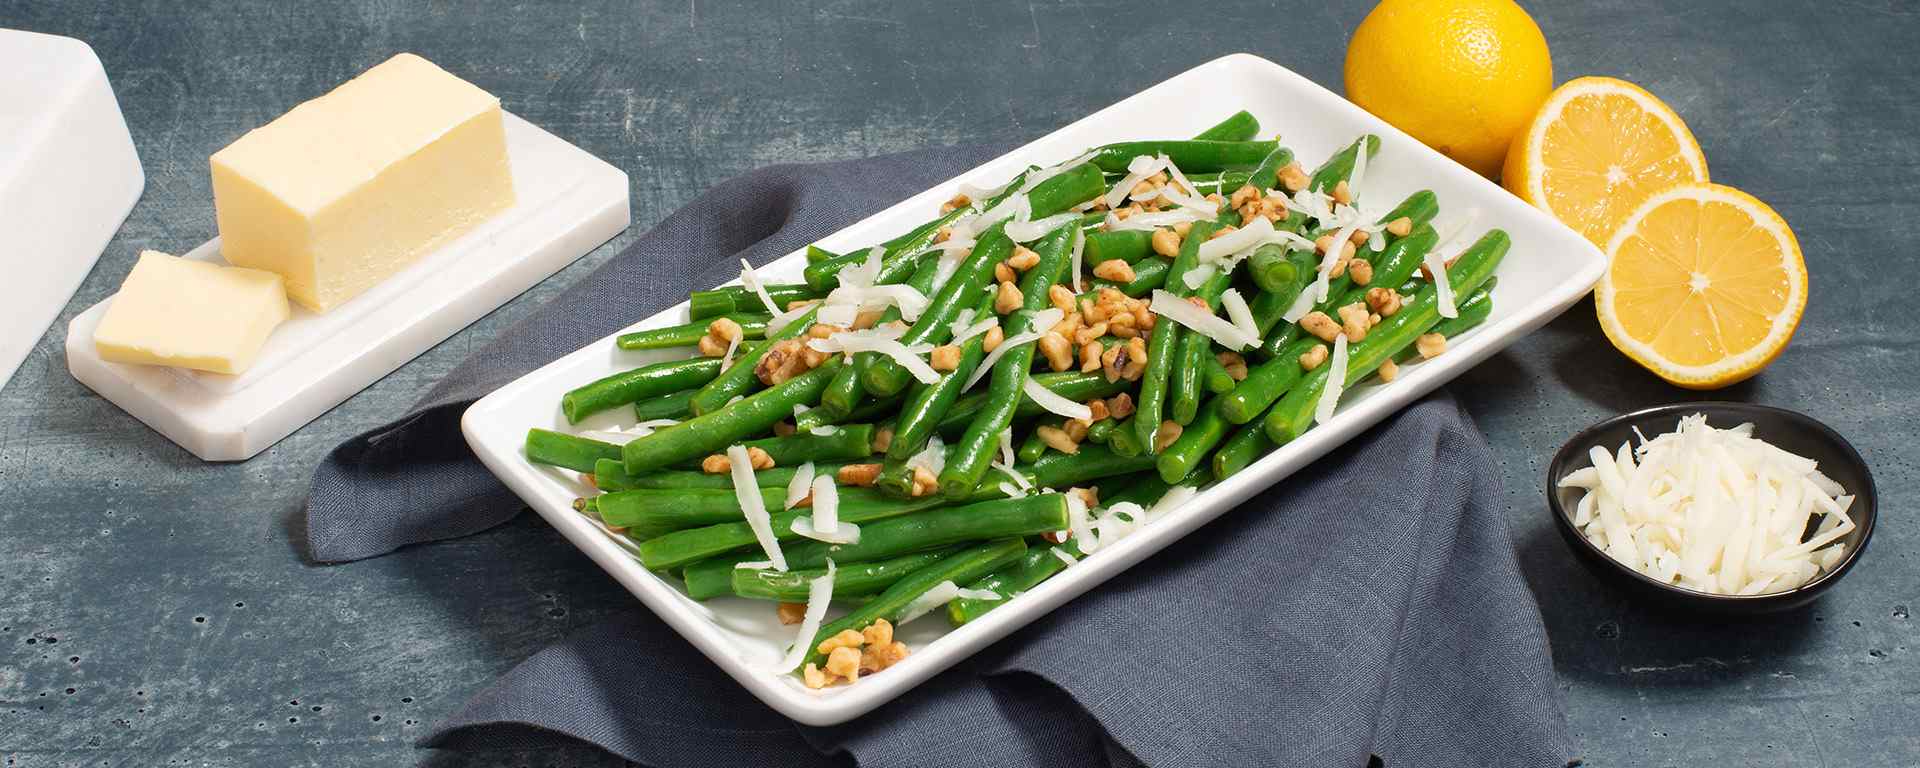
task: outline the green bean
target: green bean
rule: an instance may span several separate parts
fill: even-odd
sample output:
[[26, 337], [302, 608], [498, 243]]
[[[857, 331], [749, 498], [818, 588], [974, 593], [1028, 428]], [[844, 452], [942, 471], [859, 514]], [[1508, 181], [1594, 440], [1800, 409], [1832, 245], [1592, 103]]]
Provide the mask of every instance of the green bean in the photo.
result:
[[[921, 450], [937, 430], [942, 418], [952, 410], [966, 381], [971, 377], [984, 357], [985, 334], [978, 334], [960, 344], [960, 357], [957, 367], [934, 384], [916, 383], [898, 413], [893, 440], [886, 453], [891, 462], [903, 462]], [[975, 317], [985, 317], [992, 312], [994, 296], [988, 293], [975, 304]]]
[[841, 564], [876, 561], [940, 546], [1014, 536], [1023, 536], [1067, 529], [1067, 508], [1064, 495], [1053, 493], [1015, 499], [1003, 498], [964, 506], [933, 509], [915, 514], [894, 517], [860, 526], [859, 541], [846, 544], [836, 544], [808, 539], [796, 541], [782, 547], [788, 569], [822, 568], [829, 559]]
[[737, 355], [732, 365], [723, 370], [696, 393], [690, 403], [693, 413], [704, 414], [718, 410], [733, 400], [759, 388], [761, 383], [756, 371], [759, 362], [780, 342], [794, 338], [805, 332], [813, 323], [818, 311], [817, 306], [777, 330], [766, 334], [764, 339]]
[[[956, 444], [949, 449], [945, 466], [939, 477], [941, 492], [952, 499], [969, 495], [984, 475], [998, 446], [1001, 433], [1010, 426], [1023, 395], [1021, 389], [1028, 376], [1035, 350], [1035, 341], [1015, 345], [1002, 354], [989, 373], [988, 400]], [[1048, 294], [1078, 232], [1073, 227], [1063, 227], [1037, 240], [1034, 250], [1039, 257], [1038, 264], [1026, 272], [1021, 281], [1022, 306], [1007, 317], [1005, 328], [1006, 341], [1029, 330], [1035, 314], [1049, 304]]]
[[1151, 140], [1112, 143], [1095, 149], [1090, 161], [1104, 171], [1122, 172], [1135, 157], [1165, 154], [1184, 172], [1200, 173], [1238, 168], [1253, 168], [1279, 145], [1277, 141], [1262, 141]]
[[[595, 498], [602, 521], [610, 526], [627, 527], [629, 536], [637, 540], [650, 539], [675, 531], [744, 520], [736, 490], [724, 488], [650, 488], [607, 492]], [[849, 488], [839, 491], [839, 511], [855, 515], [872, 510], [883, 510], [895, 506], [897, 502], [868, 489]], [[764, 505], [770, 510], [781, 510], [787, 494], [786, 487], [759, 487]]]
[[[1162, 424], [1173, 365], [1178, 356], [1178, 342], [1181, 328], [1170, 320], [1154, 324], [1148, 344], [1148, 358], [1136, 400], [1135, 430], [1141, 446], [1151, 449], [1154, 444], [1154, 436]], [[1215, 223], [1203, 221], [1193, 224], [1168, 272], [1166, 280], [1167, 290], [1175, 296], [1184, 296], [1184, 275], [1198, 265], [1198, 248], [1215, 229]]]
[[1114, 454], [1124, 457], [1151, 456], [1139, 441], [1139, 430], [1135, 422], [1135, 417], [1130, 417], [1117, 424], [1106, 445]]
[[[750, 525], [743, 520], [680, 530], [643, 540], [639, 546], [641, 562], [651, 571], [677, 568], [714, 556], [755, 546], [757, 539]], [[843, 509], [839, 517], [841, 521], [862, 524], [909, 515], [949, 503], [935, 495], [912, 499], [888, 499], [889, 503]], [[771, 514], [771, 527], [776, 538], [784, 541], [798, 537], [790, 529], [794, 520], [811, 515], [812, 509], [803, 508]]]
[[1285, 147], [1275, 147], [1259, 164], [1249, 176], [1247, 183], [1253, 184], [1256, 188], [1263, 191], [1274, 188], [1278, 185], [1277, 172], [1294, 161], [1294, 156], [1291, 150]]
[[[600, 459], [595, 462], [593, 470], [595, 485], [601, 491], [612, 491], [646, 489], [730, 489], [734, 488], [730, 474], [685, 470], [656, 470], [637, 476], [626, 473], [623, 463], [617, 459]], [[779, 466], [754, 472], [755, 481], [762, 488], [786, 488], [797, 471], [797, 466]], [[821, 475], [831, 475], [837, 472], [842, 464], [815, 462], [815, 473]]]
[[1026, 474], [1032, 486], [1046, 488], [1068, 488], [1095, 480], [1142, 471], [1154, 467], [1154, 457], [1147, 455], [1122, 456], [1105, 446], [1082, 443], [1078, 452], [1073, 454], [1049, 453], [1028, 465], [1015, 468]]
[[[1349, 346], [1347, 368], [1341, 372], [1347, 385], [1360, 381], [1440, 321], [1436, 285], [1430, 283], [1423, 287], [1397, 312], [1369, 330], [1365, 339]], [[1332, 365], [1325, 365], [1309, 373], [1284, 396], [1263, 421], [1268, 437], [1278, 444], [1283, 444], [1297, 437], [1311, 427], [1318, 401], [1325, 390]], [[1448, 271], [1449, 282], [1457, 293], [1470, 296], [1493, 273], [1511, 244], [1506, 232], [1497, 229], [1489, 232], [1465, 251]]]
[[851, 461], [868, 459], [876, 428], [870, 424], [837, 425], [834, 430], [826, 434], [815, 434], [810, 431], [798, 431], [792, 434], [745, 441], [741, 445], [750, 448], [759, 448], [767, 452], [777, 466], [796, 466], [804, 462]]
[[569, 423], [576, 423], [595, 413], [705, 384], [720, 374], [721, 360], [717, 358], [693, 358], [661, 362], [608, 376], [567, 392], [561, 397], [561, 409]]
[[[1264, 337], [1276, 326], [1280, 325], [1286, 312], [1298, 297], [1299, 293], [1309, 285], [1316, 274], [1318, 259], [1311, 251], [1290, 251], [1285, 258], [1293, 265], [1294, 280], [1277, 291], [1261, 290], [1249, 303], [1257, 328]], [[1264, 353], [1267, 347], [1264, 343], [1260, 351]]]
[[[981, 289], [989, 283], [993, 267], [1011, 253], [1013, 244], [1005, 235], [1003, 223], [992, 226], [981, 235], [972, 252], [941, 288], [922, 315], [899, 341], [908, 346], [922, 343], [937, 344], [950, 337], [952, 321], [964, 306], [972, 306]], [[1058, 213], [1098, 195], [1102, 190], [1100, 172], [1090, 165], [1080, 165], [1040, 182], [1027, 193], [1034, 220]], [[878, 396], [894, 394], [905, 388], [910, 376], [903, 366], [888, 358], [879, 358], [862, 376], [868, 393]]]
[[[1019, 442], [1015, 452], [1016, 460], [1022, 463], [1030, 463], [1040, 458], [1047, 450], [1048, 446], [1041, 437], [1039, 428], [1037, 427], [1028, 431], [1024, 438]], [[1042, 426], [1058, 429], [1064, 424], [1064, 420], [1056, 416], [1043, 420]]]
[[1233, 391], [1218, 398], [1220, 416], [1233, 425], [1247, 423], [1266, 410], [1303, 376], [1300, 357], [1315, 347], [1324, 345], [1318, 338], [1298, 339], [1272, 358], [1249, 369], [1248, 376], [1237, 385]]
[[979, 590], [992, 591], [999, 599], [957, 598], [946, 605], [949, 622], [956, 627], [978, 618], [1056, 574], [1067, 566], [1067, 560], [1055, 554], [1053, 550], [1060, 550], [1069, 557], [1078, 558], [1082, 553], [1073, 541], [1053, 546], [1036, 546], [1044, 541], [1034, 543], [1018, 558], [967, 586], [970, 591]]
[[1232, 391], [1238, 383], [1216, 355], [1204, 356], [1203, 364], [1205, 368], [1204, 379], [1205, 388], [1209, 394], [1221, 394]]
[[1219, 414], [1220, 398], [1216, 397], [1208, 402], [1170, 445], [1158, 455], [1156, 467], [1162, 478], [1169, 482], [1176, 482], [1192, 473], [1201, 464], [1202, 460], [1225, 436], [1231, 424]]
[[1337, 152], [1318, 168], [1310, 178], [1309, 188], [1315, 191], [1330, 192], [1342, 181], [1347, 180], [1351, 175], [1360, 148], [1364, 143], [1369, 159], [1377, 155], [1380, 147], [1380, 138], [1372, 134], [1366, 134]]
[[1096, 231], [1087, 233], [1084, 255], [1086, 264], [1096, 264], [1117, 259], [1133, 265], [1152, 254], [1150, 243], [1152, 232], [1148, 230], [1113, 230], [1109, 231]]
[[[861, 372], [871, 368], [875, 361], [884, 357], [878, 352], [866, 351], [855, 354], [852, 365], [845, 368], [839, 373], [823, 395], [821, 407], [830, 416], [841, 416], [851, 412], [866, 394], [861, 378]], [[933, 253], [920, 258], [912, 274], [907, 280], [908, 285], [923, 295], [929, 292], [939, 269], [939, 260]], [[902, 314], [898, 306], [889, 306], [884, 310], [876, 325], [883, 326], [900, 319]]]
[[844, 417], [834, 417], [821, 408], [815, 408], [804, 411], [793, 419], [796, 431], [808, 431], [818, 427], [849, 422], [877, 422], [889, 417], [895, 412], [905, 400], [905, 393], [900, 393], [889, 397], [867, 400], [858, 405]]
[[805, 258], [808, 264], [816, 263], [830, 259], [837, 258], [841, 255], [815, 245], [809, 244], [805, 251]]
[[[1394, 239], [1377, 258], [1378, 262], [1369, 285], [1391, 286], [1401, 283], [1418, 268], [1427, 253], [1437, 244], [1438, 236], [1430, 225], [1422, 223], [1405, 237]], [[1332, 315], [1341, 307], [1363, 299], [1368, 286], [1354, 286], [1351, 274], [1344, 274], [1330, 281], [1326, 299], [1316, 304], [1312, 310]], [[1268, 337], [1262, 349], [1272, 355], [1279, 355], [1279, 350], [1299, 338], [1303, 330], [1296, 324]]]
[[[712, 320], [703, 320], [680, 325], [641, 330], [622, 334], [616, 338], [616, 346], [621, 349], [637, 350], [669, 348], [695, 345], [702, 338], [708, 335]], [[763, 313], [738, 313], [721, 316], [738, 323], [744, 332], [743, 339], [755, 339], [762, 337], [771, 316]]]
[[[1212, 345], [1211, 339], [1203, 334], [1184, 330], [1179, 334], [1167, 398], [1172, 420], [1183, 426], [1191, 422], [1199, 411], [1206, 371]], [[1231, 284], [1232, 272], [1219, 270], [1190, 295], [1206, 300], [1210, 312], [1218, 312], [1223, 292]]]
[[[1084, 402], [1096, 398], [1105, 398], [1129, 388], [1131, 383], [1125, 380], [1109, 381], [1100, 371], [1090, 372], [1069, 371], [1031, 374], [1031, 378], [1037, 383], [1058, 395], [1077, 402]], [[942, 435], [956, 436], [966, 428], [989, 399], [986, 393], [977, 393], [960, 398], [940, 419], [938, 430]], [[1047, 412], [1023, 393], [1014, 415], [1015, 419], [1024, 419]]]
[[[725, 314], [766, 312], [767, 308], [757, 293], [741, 286], [727, 286], [705, 291], [693, 291], [689, 297], [689, 309], [690, 321], [708, 320]], [[817, 299], [824, 296], [825, 292], [815, 290], [804, 284], [772, 284], [764, 286], [778, 309], [783, 309], [791, 302]]]
[[795, 405], [807, 405], [815, 402], [841, 364], [841, 360], [836, 357], [805, 373], [712, 411], [635, 439], [623, 445], [620, 455], [630, 473], [637, 474], [672, 465], [722, 450], [750, 436], [762, 433], [792, 414]]
[[545, 429], [533, 428], [528, 431], [524, 448], [525, 455], [529, 461], [570, 469], [585, 473], [593, 473], [595, 460], [606, 458], [620, 458], [622, 447], [609, 443]]
[[1134, 280], [1123, 283], [1097, 278], [1091, 281], [1092, 289], [1111, 288], [1120, 291], [1128, 297], [1137, 298], [1144, 296], [1161, 287], [1165, 284], [1172, 261], [1163, 257], [1149, 256], [1140, 259], [1132, 264], [1135, 275]]
[[[875, 595], [911, 573], [935, 564], [964, 550], [965, 546], [952, 546], [874, 562], [837, 565], [833, 586], [834, 599]], [[809, 600], [811, 581], [825, 575], [825, 569], [790, 570], [784, 572], [768, 569], [742, 569], [729, 567], [727, 571], [730, 591], [737, 596], [746, 598], [801, 603]]]
[[1105, 444], [1118, 423], [1116, 419], [1109, 417], [1095, 422], [1088, 428], [1087, 440], [1096, 444]]
[[1223, 480], [1241, 471], [1276, 446], [1266, 435], [1263, 424], [1257, 420], [1240, 427], [1215, 451], [1211, 460], [1212, 477], [1216, 480]]
[[[901, 282], [917, 269], [918, 255], [934, 242], [940, 229], [949, 225], [966, 211], [961, 209], [949, 212], [934, 220], [921, 225], [900, 238], [877, 247], [882, 250], [881, 265], [875, 284], [888, 284]], [[838, 275], [843, 269], [866, 262], [872, 249], [868, 248], [848, 254], [810, 264], [803, 270], [803, 279], [808, 286], [818, 291], [830, 291], [839, 285]]]
[[1023, 539], [1014, 538], [980, 544], [914, 572], [894, 583], [878, 596], [847, 615], [823, 626], [811, 641], [805, 658], [795, 672], [808, 666], [821, 664], [826, 656], [818, 651], [819, 644], [825, 639], [848, 629], [861, 629], [881, 619], [897, 624], [912, 617], [907, 612], [920, 597], [944, 582], [969, 583], [1020, 557], [1028, 548]]
[[643, 422], [662, 419], [682, 420], [691, 415], [691, 400], [696, 393], [697, 389], [688, 389], [639, 401], [634, 404], [634, 417], [637, 422]]
[[1240, 110], [1217, 124], [1194, 136], [1194, 140], [1229, 141], [1242, 141], [1251, 140], [1257, 133], [1260, 126], [1258, 120], [1248, 111]]

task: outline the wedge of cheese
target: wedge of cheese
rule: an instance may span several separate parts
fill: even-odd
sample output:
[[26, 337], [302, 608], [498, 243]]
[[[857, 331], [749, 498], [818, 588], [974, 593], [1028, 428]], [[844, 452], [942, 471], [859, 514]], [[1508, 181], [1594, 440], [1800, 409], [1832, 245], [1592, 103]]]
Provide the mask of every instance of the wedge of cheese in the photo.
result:
[[268, 270], [283, 276], [289, 297], [318, 313], [334, 308], [411, 264], [421, 256], [512, 205], [514, 198], [499, 99], [415, 55], [402, 53], [248, 134], [211, 156], [211, 172], [222, 253], [231, 264]]
[[144, 251], [95, 329], [94, 342], [100, 357], [111, 362], [174, 366], [226, 374], [239, 374], [251, 366], [270, 333], [289, 317], [289, 305], [281, 277], [275, 273], [184, 259], [154, 251]]

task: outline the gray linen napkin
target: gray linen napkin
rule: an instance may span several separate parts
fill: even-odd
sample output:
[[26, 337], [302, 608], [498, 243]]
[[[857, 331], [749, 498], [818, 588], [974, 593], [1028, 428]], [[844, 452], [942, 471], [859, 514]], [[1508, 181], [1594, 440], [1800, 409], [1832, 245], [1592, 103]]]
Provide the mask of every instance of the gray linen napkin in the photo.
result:
[[[422, 741], [424, 746], [463, 749], [537, 746], [577, 738], [648, 766], [758, 766], [1363, 766], [1375, 755], [1387, 766], [1562, 766], [1572, 754], [1538, 612], [1514, 562], [1486, 443], [1449, 396], [1428, 399], [1151, 559], [866, 717], [834, 728], [799, 727], [753, 699], [656, 618], [638, 609], [544, 649], [503, 677]], [[724, 184], [670, 217], [601, 269], [456, 369], [408, 417], [340, 445], [317, 471], [308, 512], [311, 552], [320, 561], [370, 557], [407, 544], [471, 533], [507, 520], [523, 506], [468, 455], [458, 432], [458, 414], [470, 400], [539, 365], [731, 275], [738, 254], [760, 264], [993, 155], [983, 149], [949, 149], [824, 165], [773, 167]], [[621, 306], [631, 309], [596, 317], [577, 308]], [[607, 647], [646, 648], [645, 654], [606, 654]]]

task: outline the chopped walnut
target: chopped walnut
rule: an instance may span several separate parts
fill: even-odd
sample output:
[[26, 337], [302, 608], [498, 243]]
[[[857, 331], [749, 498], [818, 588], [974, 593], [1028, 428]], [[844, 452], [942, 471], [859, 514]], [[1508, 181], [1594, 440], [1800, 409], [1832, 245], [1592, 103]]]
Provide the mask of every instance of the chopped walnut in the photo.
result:
[[940, 209], [940, 214], [945, 214], [971, 205], [972, 201], [969, 196], [962, 194], [957, 194], [942, 205]]
[[1415, 343], [1415, 347], [1419, 355], [1424, 359], [1430, 359], [1446, 352], [1448, 342], [1444, 335], [1437, 333], [1427, 333], [1418, 337]]
[[1090, 421], [1076, 418], [1066, 420], [1061, 428], [1073, 442], [1078, 443], [1084, 441], [1090, 426]]
[[1165, 451], [1167, 447], [1177, 440], [1183, 432], [1183, 427], [1175, 421], [1167, 420], [1162, 422], [1153, 435], [1153, 452], [1157, 454]]
[[1011, 256], [1008, 257], [1004, 263], [1014, 269], [1024, 272], [1037, 265], [1040, 259], [1038, 253], [1022, 245], [1016, 245]]
[[1355, 229], [1349, 237], [1351, 244], [1357, 246], [1366, 244], [1370, 239], [1370, 234], [1363, 229]]
[[1002, 343], [1004, 339], [1004, 332], [1000, 326], [996, 325], [991, 327], [983, 334], [982, 347], [983, 350], [990, 353]]
[[1103, 279], [1121, 283], [1131, 283], [1136, 277], [1134, 269], [1125, 261], [1118, 259], [1110, 259], [1099, 263], [1093, 269], [1094, 276]]
[[[1193, 221], [1183, 221], [1173, 225], [1172, 228], [1174, 234], [1183, 239], [1190, 233]], [[1211, 197], [1217, 199], [1217, 194]]]
[[1277, 176], [1280, 186], [1290, 193], [1296, 193], [1307, 188], [1311, 179], [1298, 162], [1292, 162], [1278, 170]]
[[1106, 323], [1108, 333], [1123, 339], [1132, 338], [1139, 335], [1135, 325], [1135, 319], [1131, 312], [1123, 311], [1118, 314], [1113, 315]]
[[1237, 230], [1239, 228], [1229, 225], [1225, 225], [1217, 228], [1209, 235], [1209, 240], [1222, 237]]
[[865, 310], [858, 313], [851, 327], [854, 330], [863, 330], [872, 328], [876, 326], [884, 315], [884, 310]]
[[866, 487], [872, 486], [882, 471], [884, 465], [877, 463], [865, 463], [863, 464], [848, 464], [841, 467], [836, 471], [835, 480], [840, 485]]
[[1246, 361], [1240, 354], [1230, 351], [1217, 352], [1216, 358], [1236, 382], [1246, 379], [1249, 371]]
[[1402, 299], [1394, 289], [1380, 286], [1369, 288], [1365, 295], [1365, 301], [1371, 311], [1383, 317], [1390, 317], [1397, 313], [1402, 305]]
[[1353, 202], [1353, 197], [1350, 186], [1346, 180], [1342, 179], [1336, 184], [1331, 193], [1331, 197], [1336, 204], [1349, 205]]
[[1107, 333], [1109, 326], [1108, 322], [1102, 321], [1074, 331], [1073, 340], [1078, 344], [1083, 345], [1097, 340]]
[[815, 323], [807, 329], [806, 334], [809, 338], [818, 339], [825, 339], [835, 334], [848, 330], [842, 327], [818, 323]]
[[938, 479], [927, 467], [915, 467], [913, 471], [910, 493], [912, 497], [922, 497], [931, 495], [939, 490]]
[[1324, 341], [1331, 342], [1337, 337], [1341, 330], [1340, 324], [1323, 312], [1313, 311], [1301, 318], [1300, 323], [1303, 330]]
[[1060, 309], [1064, 314], [1073, 315], [1077, 310], [1074, 293], [1065, 286], [1056, 284], [1050, 287], [1048, 293], [1049, 301], [1052, 307]]
[[948, 226], [943, 226], [938, 231], [934, 240], [935, 243], [943, 243], [950, 240], [953, 232], [952, 227]]
[[755, 376], [766, 386], [776, 386], [803, 372], [806, 366], [804, 354], [807, 348], [803, 342], [797, 339], [786, 339], [773, 344], [761, 357], [754, 369]]
[[1080, 315], [1076, 313], [1067, 313], [1060, 322], [1049, 328], [1048, 332], [1066, 338], [1072, 338], [1081, 330], [1082, 324]]
[[1109, 410], [1105, 401], [1097, 398], [1085, 402], [1090, 412], [1090, 421], [1095, 422], [1101, 421], [1107, 419], [1110, 414]]
[[1351, 277], [1353, 284], [1360, 286], [1366, 286], [1371, 282], [1373, 273], [1372, 265], [1369, 260], [1362, 258], [1355, 258], [1348, 261], [1347, 272]]
[[1108, 312], [1105, 306], [1096, 304], [1092, 298], [1079, 298], [1077, 304], [1080, 314], [1087, 323], [1097, 323], [1104, 322], [1108, 317]]
[[861, 653], [859, 647], [839, 647], [829, 653], [825, 667], [827, 673], [844, 679], [850, 683], [857, 682], [860, 673], [859, 668]]
[[1074, 495], [1079, 496], [1089, 509], [1091, 509], [1099, 506], [1099, 500], [1098, 489], [1095, 487], [1072, 487], [1067, 490], [1068, 495]]
[[1073, 366], [1072, 343], [1057, 333], [1050, 332], [1040, 338], [1038, 342], [1038, 351], [1044, 356], [1051, 370], [1058, 372], [1066, 371]]
[[1036, 433], [1041, 441], [1050, 448], [1065, 454], [1077, 454], [1079, 447], [1078, 442], [1072, 439], [1063, 428], [1051, 426], [1041, 426], [1036, 428]]
[[1300, 355], [1299, 362], [1304, 370], [1310, 371], [1315, 369], [1325, 362], [1330, 352], [1326, 346], [1317, 345]]
[[696, 347], [701, 356], [708, 357], [720, 357], [724, 356], [728, 346], [726, 342], [721, 341], [710, 335], [700, 336], [697, 342]]
[[1413, 223], [1410, 217], [1402, 216], [1393, 220], [1386, 225], [1386, 231], [1396, 237], [1404, 237], [1410, 234], [1413, 227]]
[[952, 371], [957, 369], [961, 358], [961, 348], [956, 345], [948, 344], [933, 348], [929, 356], [929, 363], [932, 368], [938, 371]]
[[1393, 360], [1389, 359], [1381, 363], [1381, 366], [1376, 370], [1382, 382], [1392, 382], [1397, 378], [1399, 370], [1398, 366]]
[[871, 644], [863, 650], [859, 669], [862, 674], [869, 674], [883, 670], [906, 658], [910, 653], [908, 647], [901, 641], [893, 641], [886, 644]]
[[805, 603], [780, 602], [777, 607], [777, 618], [782, 625], [791, 625], [800, 623], [803, 619], [807, 607]]
[[872, 453], [884, 453], [889, 449], [895, 434], [893, 425], [882, 425], [875, 430], [872, 442]]
[[865, 643], [869, 645], [890, 645], [894, 639], [894, 627], [887, 619], [876, 619], [874, 623], [862, 630], [861, 634]]
[[1005, 262], [1001, 262], [994, 265], [992, 272], [995, 283], [1011, 283], [1017, 279], [1016, 271]]
[[729, 343], [744, 338], [744, 330], [737, 321], [727, 317], [721, 317], [712, 321], [708, 327], [708, 335], [724, 343]]
[[805, 685], [811, 689], [819, 689], [824, 688], [832, 682], [825, 672], [819, 669], [816, 664], [810, 662], [805, 665], [802, 676]]
[[1235, 208], [1243, 207], [1249, 201], [1257, 200], [1261, 195], [1261, 191], [1252, 184], [1246, 184], [1233, 191], [1228, 200], [1228, 206]]
[[1157, 254], [1171, 258], [1177, 256], [1181, 246], [1182, 236], [1173, 230], [1166, 228], [1157, 228], [1150, 237], [1150, 244], [1153, 251]]
[[1100, 369], [1102, 363], [1101, 358], [1104, 352], [1103, 345], [1096, 340], [1089, 340], [1080, 347], [1079, 355], [1081, 372], [1089, 373]]
[[1121, 392], [1109, 398], [1105, 402], [1108, 414], [1112, 419], [1121, 420], [1133, 415], [1135, 409], [1132, 397], [1129, 393]]
[[1350, 343], [1356, 343], [1364, 340], [1371, 326], [1369, 318], [1370, 314], [1366, 307], [1359, 303], [1354, 303], [1340, 307], [1337, 311], [1341, 320], [1341, 328], [1345, 333]]
[[815, 649], [817, 653], [828, 654], [841, 648], [851, 648], [858, 649], [866, 641], [863, 635], [859, 630], [845, 629], [840, 632], [821, 641]]
[[747, 451], [751, 468], [755, 470], [763, 470], [775, 467], [775, 461], [768, 452], [758, 447], [748, 447]]
[[1003, 315], [1010, 313], [1023, 306], [1024, 298], [1020, 290], [1010, 281], [1003, 281], [999, 283], [993, 307], [996, 313]]

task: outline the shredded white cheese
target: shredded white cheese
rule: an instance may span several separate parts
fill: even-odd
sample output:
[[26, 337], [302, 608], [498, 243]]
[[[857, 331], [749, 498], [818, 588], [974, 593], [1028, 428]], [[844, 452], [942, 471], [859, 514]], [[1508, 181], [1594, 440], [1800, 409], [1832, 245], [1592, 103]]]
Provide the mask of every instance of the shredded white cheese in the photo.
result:
[[960, 589], [953, 581], [942, 581], [909, 603], [903, 610], [895, 626], [903, 626], [935, 609], [945, 605], [960, 595]]
[[1015, 452], [1012, 429], [1011, 425], [1000, 432], [999, 439], [1000, 461], [1010, 467], [1015, 462]]
[[1077, 294], [1082, 292], [1082, 274], [1085, 243], [1085, 231], [1076, 229], [1070, 254], [1070, 275], [1072, 291]]
[[1077, 493], [1066, 493], [1065, 498], [1068, 512], [1069, 532], [1082, 553], [1091, 553], [1097, 550], [1101, 544], [1096, 538], [1087, 506], [1084, 500]]
[[1149, 521], [1158, 519], [1184, 505], [1198, 494], [1198, 490], [1191, 485], [1177, 485], [1164, 494], [1149, 508], [1145, 510], [1144, 517]]
[[1071, 419], [1084, 419], [1091, 420], [1092, 412], [1088, 405], [1067, 398], [1052, 391], [1029, 376], [1025, 376], [1022, 385], [1022, 390], [1026, 396], [1046, 411]]
[[933, 434], [924, 448], [907, 459], [906, 464], [910, 467], [924, 468], [936, 476], [943, 471], [946, 454], [944, 442], [938, 434]]
[[779, 674], [786, 674], [799, 666], [813, 646], [814, 639], [819, 630], [832, 599], [836, 568], [834, 562], [829, 558], [825, 574], [812, 580], [809, 584], [807, 605], [794, 642], [776, 670]]
[[1248, 337], [1259, 338], [1259, 331], [1257, 322], [1252, 313], [1249, 305], [1236, 288], [1229, 288], [1222, 293], [1221, 304], [1232, 324]]
[[921, 356], [934, 348], [929, 344], [919, 344], [909, 347], [898, 341], [906, 329], [882, 326], [874, 328], [834, 333], [823, 339], [808, 340], [808, 347], [823, 352], [836, 353], [877, 352], [885, 355], [899, 363], [920, 382], [929, 384], [938, 383], [940, 376]]
[[1064, 320], [1064, 312], [1058, 308], [1050, 308], [1034, 314], [1026, 331], [1006, 337], [997, 347], [986, 355], [963, 386], [962, 391], [969, 390], [990, 372], [999, 359], [1008, 352], [1022, 344], [1032, 343], [1040, 339], [1055, 325]]
[[1078, 562], [1078, 558], [1058, 547], [1055, 547], [1049, 550], [1055, 557], [1070, 566]]
[[749, 262], [745, 258], [741, 258], [742, 271], [741, 278], [742, 285], [755, 293], [760, 299], [770, 314], [779, 315], [783, 311], [776, 304], [768, 291], [759, 279], [757, 273]]
[[790, 510], [807, 496], [811, 487], [816, 467], [812, 461], [807, 461], [798, 467], [788, 485], [784, 502], [783, 509]]
[[789, 570], [779, 543], [772, 529], [771, 518], [757, 484], [747, 449], [741, 445], [728, 446], [726, 451], [735, 493], [743, 513], [759, 544], [776, 570], [783, 571]]
[[1681, 418], [1675, 431], [1641, 440], [1637, 450], [1626, 443], [1611, 452], [1597, 445], [1588, 451], [1592, 466], [1568, 473], [1558, 481], [1559, 487], [1585, 490], [1575, 507], [1574, 524], [1586, 539], [1610, 557], [1654, 579], [1685, 588], [1717, 594], [1765, 594], [1793, 589], [1839, 565], [1847, 551], [1842, 539], [1857, 527], [1848, 513], [1854, 498], [1819, 472], [1816, 463], [1752, 436], [1750, 424], [1721, 430], [1710, 425], [1700, 413]]
[[1062, 213], [1034, 221], [1018, 221], [1007, 224], [1003, 230], [1009, 239], [1017, 243], [1026, 243], [1039, 239], [1063, 226], [1077, 222], [1081, 216], [1075, 213]]
[[1344, 331], [1335, 337], [1329, 364], [1326, 384], [1315, 408], [1315, 423], [1323, 424], [1332, 418], [1345, 385], [1349, 353], [1349, 343]]
[[1260, 344], [1258, 334], [1250, 334], [1233, 324], [1165, 290], [1154, 290], [1149, 307], [1151, 312], [1197, 332], [1230, 349], [1238, 351]]
[[1455, 303], [1455, 298], [1450, 279], [1444, 260], [1436, 249], [1428, 252], [1423, 259], [1424, 264], [1432, 275], [1437, 294], [1439, 314], [1445, 318], [1458, 318], [1458, 310]]
[[996, 601], [1004, 599], [1001, 594], [990, 589], [981, 589], [961, 588], [956, 591], [956, 597], [960, 598], [984, 601]]

